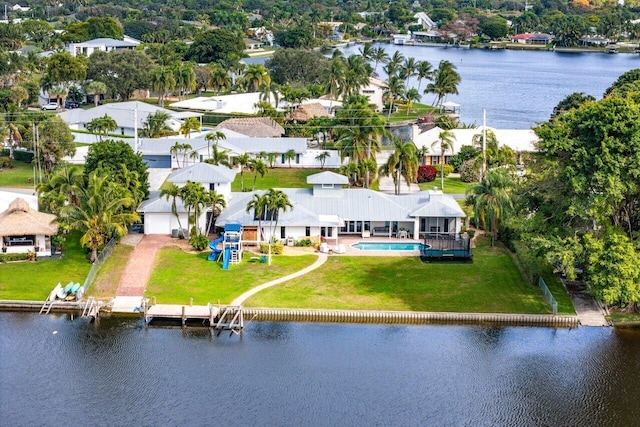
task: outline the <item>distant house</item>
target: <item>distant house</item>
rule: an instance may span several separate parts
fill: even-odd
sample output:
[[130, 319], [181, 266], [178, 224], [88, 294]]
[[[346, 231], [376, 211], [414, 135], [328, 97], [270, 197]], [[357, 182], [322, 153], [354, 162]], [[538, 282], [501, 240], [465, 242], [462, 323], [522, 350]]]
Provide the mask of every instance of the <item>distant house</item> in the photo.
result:
[[329, 117], [330, 115], [322, 104], [318, 103], [310, 103], [298, 106], [291, 114], [291, 119], [297, 122], [301, 123], [305, 123], [316, 117]]
[[26, 12], [30, 10], [30, 8], [26, 6], [22, 6], [18, 4], [15, 4], [15, 5], [11, 7], [11, 10], [18, 12]]
[[528, 44], [539, 44], [543, 45], [551, 43], [553, 39], [553, 35], [542, 33], [522, 33], [511, 36], [511, 40], [513, 43]]
[[256, 40], [248, 38], [245, 38], [244, 41], [246, 50], [252, 50], [261, 49], [263, 46], [263, 42]]
[[413, 42], [411, 35], [412, 34], [393, 34], [392, 36], [392, 40], [393, 44], [398, 45], [411, 45]]
[[78, 43], [69, 43], [66, 50], [74, 57], [81, 56], [88, 56], [97, 51], [101, 51], [108, 52], [116, 50], [122, 50], [126, 49], [131, 50], [135, 49], [139, 42], [134, 42], [131, 38], [127, 41], [123, 40], [118, 40], [110, 38], [100, 38]]
[[370, 103], [375, 105], [376, 111], [381, 112], [384, 108], [384, 100], [383, 102], [384, 93], [388, 86], [386, 82], [370, 76], [369, 80], [369, 84], [365, 86], [360, 89], [360, 94], [364, 95], [368, 97], [370, 101]]
[[420, 25], [421, 26], [423, 30], [428, 32], [436, 29], [437, 28], [437, 24], [424, 12], [417, 12], [413, 17], [417, 19], [417, 21], [416, 25]]
[[281, 137], [285, 132], [283, 127], [272, 119], [268, 117], [248, 117], [246, 118], [234, 118], [228, 119], [219, 124], [215, 129], [228, 129], [247, 136], [256, 137]]

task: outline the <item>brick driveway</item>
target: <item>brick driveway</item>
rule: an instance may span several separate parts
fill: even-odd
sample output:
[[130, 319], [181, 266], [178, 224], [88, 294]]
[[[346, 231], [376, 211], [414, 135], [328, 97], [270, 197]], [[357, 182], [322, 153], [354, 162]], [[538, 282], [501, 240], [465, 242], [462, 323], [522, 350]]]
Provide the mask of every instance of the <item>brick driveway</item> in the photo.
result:
[[143, 296], [148, 281], [150, 276], [157, 253], [172, 238], [168, 235], [145, 235], [135, 247], [122, 275], [116, 292], [116, 296]]

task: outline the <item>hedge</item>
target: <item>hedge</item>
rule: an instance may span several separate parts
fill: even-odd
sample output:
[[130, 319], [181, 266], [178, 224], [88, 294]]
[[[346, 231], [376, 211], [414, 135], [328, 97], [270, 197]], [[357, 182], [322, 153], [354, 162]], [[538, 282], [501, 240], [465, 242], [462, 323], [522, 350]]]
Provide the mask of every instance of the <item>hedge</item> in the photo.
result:
[[[14, 160], [29, 164], [31, 164], [33, 160], [34, 155], [32, 151], [14, 150], [13, 154], [14, 158]], [[0, 156], [9, 156], [11, 151], [7, 149], [3, 149], [0, 154]]]
[[[283, 253], [284, 249], [284, 244], [282, 243], [272, 243], [271, 246], [271, 254], [274, 255], [280, 255]], [[261, 253], [267, 254], [269, 252], [268, 243], [262, 243], [261, 241], [260, 245], [260, 249]]]
[[21, 261], [29, 260], [32, 256], [31, 254], [27, 253], [3, 253], [1, 254], [0, 255], [0, 262], [4, 262]]

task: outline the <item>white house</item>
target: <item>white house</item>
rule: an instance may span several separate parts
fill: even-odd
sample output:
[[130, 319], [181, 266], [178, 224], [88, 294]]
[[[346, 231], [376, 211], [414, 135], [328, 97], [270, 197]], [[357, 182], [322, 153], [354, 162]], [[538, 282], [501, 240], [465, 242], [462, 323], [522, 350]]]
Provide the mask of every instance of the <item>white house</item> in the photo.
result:
[[141, 43], [133, 38], [126, 40], [118, 40], [110, 38], [98, 38], [93, 40], [77, 43], [69, 43], [67, 46], [67, 50], [72, 56], [76, 57], [82, 55], [87, 57], [97, 51], [101, 51], [108, 52], [116, 50], [125, 50], [123, 49], [133, 50]]
[[437, 24], [424, 12], [419, 12], [413, 15], [413, 17], [417, 19], [417, 23], [416, 24], [421, 26], [424, 31], [431, 31], [436, 29], [437, 28]]
[[368, 85], [365, 86], [360, 89], [360, 93], [368, 97], [370, 101], [370, 103], [375, 105], [376, 111], [381, 112], [384, 108], [384, 103], [383, 99], [385, 91], [388, 87], [387, 83], [374, 77], [370, 77]]
[[51, 243], [51, 236], [57, 235], [58, 229], [58, 224], [55, 215], [40, 212], [30, 206], [29, 202], [21, 197], [16, 197], [9, 204], [7, 208], [0, 213], [0, 240], [3, 253], [21, 253], [34, 252], [38, 257], [45, 256], [50, 256], [52, 252]]

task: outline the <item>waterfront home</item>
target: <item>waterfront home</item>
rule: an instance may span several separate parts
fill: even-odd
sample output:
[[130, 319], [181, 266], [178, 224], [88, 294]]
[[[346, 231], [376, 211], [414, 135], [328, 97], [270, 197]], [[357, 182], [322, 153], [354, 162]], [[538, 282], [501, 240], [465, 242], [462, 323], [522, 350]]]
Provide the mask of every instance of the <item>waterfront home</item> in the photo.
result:
[[23, 198], [17, 196], [9, 205], [7, 209], [0, 213], [0, 237], [3, 253], [25, 253], [32, 252], [39, 256], [51, 256], [51, 236], [57, 235], [58, 229], [58, 224], [55, 215], [39, 212], [31, 207], [27, 201]]
[[99, 51], [108, 52], [116, 50], [133, 50], [141, 43], [131, 38], [127, 40], [118, 40], [110, 38], [98, 38], [92, 40], [76, 43], [69, 43], [66, 48], [66, 49], [73, 57], [82, 56], [90, 57], [94, 52]]
[[387, 83], [379, 79], [370, 76], [368, 85], [361, 87], [360, 90], [360, 94], [368, 97], [370, 102], [370, 103], [374, 105], [377, 112], [381, 112], [384, 107], [384, 93], [388, 87]]
[[511, 36], [511, 42], [515, 43], [524, 44], [534, 44], [545, 45], [551, 43], [554, 37], [553, 35], [542, 33], [522, 33]]

